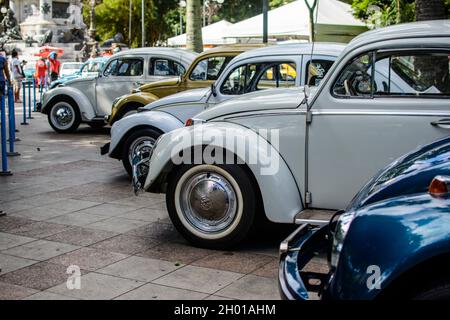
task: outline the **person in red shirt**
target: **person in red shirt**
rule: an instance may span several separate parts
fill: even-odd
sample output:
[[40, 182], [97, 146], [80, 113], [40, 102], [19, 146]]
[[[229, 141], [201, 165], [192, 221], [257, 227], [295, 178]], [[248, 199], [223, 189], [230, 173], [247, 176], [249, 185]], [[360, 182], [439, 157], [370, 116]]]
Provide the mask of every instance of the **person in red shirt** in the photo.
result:
[[49, 54], [48, 58], [50, 65], [50, 71], [49, 69], [50, 77], [50, 81], [54, 81], [58, 79], [60, 70], [60, 66], [61, 64], [59, 60], [57, 58], [57, 53], [54, 51], [53, 51]]
[[38, 85], [40, 89], [41, 92], [44, 87], [45, 87], [46, 81], [47, 69], [47, 65], [45, 59], [46, 58], [42, 58], [36, 62], [36, 70], [35, 77]]

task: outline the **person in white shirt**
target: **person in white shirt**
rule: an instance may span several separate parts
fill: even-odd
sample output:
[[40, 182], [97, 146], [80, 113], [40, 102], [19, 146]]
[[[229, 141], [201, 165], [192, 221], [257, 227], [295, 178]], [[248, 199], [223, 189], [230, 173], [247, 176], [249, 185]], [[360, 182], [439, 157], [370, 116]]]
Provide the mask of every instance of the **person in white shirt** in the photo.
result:
[[21, 65], [21, 64], [18, 57], [18, 52], [14, 50], [13, 50], [11, 55], [12, 59], [10, 63], [10, 69], [11, 71], [14, 89], [14, 100], [16, 103], [21, 102], [20, 99], [20, 94], [21, 82], [24, 77], [22, 72]]

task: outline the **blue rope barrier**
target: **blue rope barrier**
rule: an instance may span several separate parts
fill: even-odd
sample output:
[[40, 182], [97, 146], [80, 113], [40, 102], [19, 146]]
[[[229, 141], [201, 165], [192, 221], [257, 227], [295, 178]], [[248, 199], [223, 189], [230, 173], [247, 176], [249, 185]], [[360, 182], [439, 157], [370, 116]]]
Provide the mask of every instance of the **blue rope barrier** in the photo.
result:
[[22, 100], [23, 106], [23, 120], [21, 124], [22, 125], [28, 125], [27, 121], [26, 112], [26, 86], [25, 81], [22, 82], [23, 92], [22, 91], [23, 98], [23, 102]]
[[6, 156], [20, 156], [20, 153], [14, 151], [14, 142], [20, 140], [15, 138], [15, 131], [16, 133], [15, 124], [15, 108], [13, 90], [12, 86], [10, 84], [7, 86], [8, 100], [8, 118], [9, 124], [8, 122], [9, 134], [9, 151]]
[[28, 93], [28, 119], [34, 119], [31, 114], [32, 110], [31, 105], [31, 81], [27, 81]]
[[11, 171], [8, 170], [7, 150], [6, 135], [6, 126], [5, 105], [5, 97], [3, 94], [0, 99], [0, 114], [1, 128], [0, 132], [1, 146], [1, 153], [2, 171], [0, 172], [0, 176], [12, 175]]

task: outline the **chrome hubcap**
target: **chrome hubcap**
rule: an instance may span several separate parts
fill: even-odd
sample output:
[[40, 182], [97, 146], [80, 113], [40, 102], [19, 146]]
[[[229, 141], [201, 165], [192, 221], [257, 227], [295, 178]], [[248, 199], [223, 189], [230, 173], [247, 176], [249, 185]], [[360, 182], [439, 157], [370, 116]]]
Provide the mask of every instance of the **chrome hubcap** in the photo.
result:
[[[133, 161], [136, 161], [136, 156], [139, 156], [139, 160], [141, 160], [149, 157], [152, 150], [154, 146], [155, 141], [156, 140], [151, 137], [147, 136], [137, 138], [130, 147], [128, 155], [130, 164], [133, 164]], [[141, 174], [142, 174], [146, 175], [148, 170], [147, 166], [146, 168], [141, 168]]]
[[219, 232], [231, 225], [236, 215], [237, 207], [236, 194], [230, 182], [221, 175], [217, 173], [198, 173], [188, 179], [182, 187], [180, 195], [181, 197], [181, 207], [187, 221], [193, 226], [203, 232], [210, 233]]
[[53, 124], [57, 127], [61, 129], [64, 129], [69, 127], [73, 124], [74, 120], [74, 112], [73, 108], [69, 105], [65, 103], [61, 103], [63, 104], [59, 104], [52, 109], [52, 116]]

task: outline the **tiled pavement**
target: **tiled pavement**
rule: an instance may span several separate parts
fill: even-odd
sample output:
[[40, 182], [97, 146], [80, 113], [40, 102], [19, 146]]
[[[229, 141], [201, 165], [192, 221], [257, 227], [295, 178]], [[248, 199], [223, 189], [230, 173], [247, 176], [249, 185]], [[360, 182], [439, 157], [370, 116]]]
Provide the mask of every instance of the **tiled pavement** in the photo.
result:
[[[21, 153], [21, 157], [10, 159], [10, 166], [15, 175], [8, 177], [0, 177], [0, 210], [7, 212], [7, 216], [0, 218], [0, 299], [279, 299], [276, 281], [277, 269], [277, 248], [280, 240], [289, 230], [268, 240], [250, 240], [232, 252], [217, 251], [201, 249], [190, 246], [174, 229], [167, 215], [163, 195], [145, 194], [138, 198], [132, 194], [129, 181], [120, 162], [99, 155], [99, 147], [109, 139], [108, 128], [97, 130], [82, 125], [76, 133], [63, 136], [52, 131], [43, 115], [35, 114], [30, 126], [20, 126], [19, 141], [15, 149]], [[67, 267], [75, 264], [81, 268], [81, 289], [68, 290], [66, 283], [71, 275], [67, 273]]]

